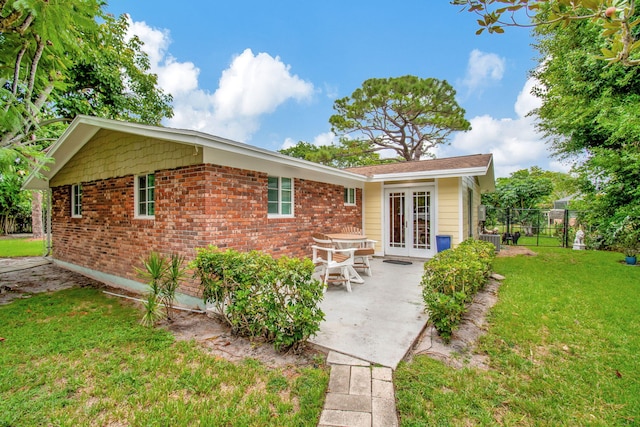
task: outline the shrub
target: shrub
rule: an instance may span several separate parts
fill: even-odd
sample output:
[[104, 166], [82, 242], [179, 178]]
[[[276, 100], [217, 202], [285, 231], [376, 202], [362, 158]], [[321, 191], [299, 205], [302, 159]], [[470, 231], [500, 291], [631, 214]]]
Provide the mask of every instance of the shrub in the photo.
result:
[[421, 283], [425, 305], [431, 321], [442, 338], [447, 344], [450, 340], [452, 333], [458, 326], [466, 310], [466, 304], [470, 302], [478, 291], [485, 285], [492, 271], [492, 263], [495, 256], [495, 251], [492, 243], [469, 239], [460, 244], [454, 249], [446, 250], [437, 254], [431, 261], [425, 263], [424, 272]]
[[243, 336], [259, 337], [273, 343], [274, 347], [279, 350], [299, 347], [305, 340], [317, 332], [324, 315], [319, 306], [323, 293], [322, 283], [313, 278], [314, 266], [311, 261], [285, 257], [275, 259], [268, 255], [257, 251], [242, 253], [232, 250], [223, 251], [215, 247], [199, 249], [198, 254], [192, 265], [196, 276], [203, 286], [203, 297], [206, 303], [213, 304], [215, 312], [223, 318], [232, 328], [233, 332]]

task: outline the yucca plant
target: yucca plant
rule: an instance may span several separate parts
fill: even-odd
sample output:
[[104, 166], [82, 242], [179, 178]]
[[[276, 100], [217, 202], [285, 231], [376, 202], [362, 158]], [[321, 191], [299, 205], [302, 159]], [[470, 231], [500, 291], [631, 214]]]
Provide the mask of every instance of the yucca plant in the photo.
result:
[[144, 268], [135, 268], [138, 275], [146, 281], [150, 288], [146, 301], [143, 303], [145, 310], [141, 323], [146, 326], [152, 326], [162, 317], [161, 304], [161, 298], [159, 298], [167, 268], [167, 263], [166, 258], [153, 250], [147, 257], [140, 260]]
[[174, 306], [176, 290], [186, 275], [186, 269], [184, 266], [184, 256], [173, 253], [170, 258], [166, 267], [164, 276], [161, 283], [160, 298], [165, 307], [166, 311], [167, 319], [171, 320], [170, 313]]
[[150, 327], [154, 326], [155, 322], [162, 317], [161, 303], [157, 295], [151, 292], [150, 292], [147, 297], [143, 304], [145, 310], [142, 318], [140, 322], [143, 326]]
[[151, 326], [162, 317], [162, 306], [164, 306], [167, 320], [171, 320], [171, 312], [173, 309], [175, 301], [175, 295], [180, 283], [186, 275], [186, 269], [184, 266], [184, 256], [173, 253], [169, 259], [152, 250], [147, 258], [140, 259], [144, 268], [136, 268], [137, 275], [146, 280], [150, 288], [150, 291], [144, 304], [145, 310], [141, 323], [147, 326]]

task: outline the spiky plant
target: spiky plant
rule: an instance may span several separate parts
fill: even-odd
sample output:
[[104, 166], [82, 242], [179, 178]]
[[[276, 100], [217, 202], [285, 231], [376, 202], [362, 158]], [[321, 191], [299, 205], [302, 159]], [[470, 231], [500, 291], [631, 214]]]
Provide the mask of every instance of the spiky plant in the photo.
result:
[[171, 319], [170, 314], [175, 302], [175, 292], [186, 275], [186, 269], [184, 266], [184, 256], [173, 253], [165, 270], [165, 273], [161, 284], [160, 299], [165, 306], [167, 318], [169, 321]]

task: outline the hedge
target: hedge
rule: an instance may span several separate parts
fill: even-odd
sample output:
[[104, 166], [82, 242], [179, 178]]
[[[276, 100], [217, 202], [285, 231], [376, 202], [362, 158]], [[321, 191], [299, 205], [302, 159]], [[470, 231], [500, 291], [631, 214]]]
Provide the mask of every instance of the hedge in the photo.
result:
[[324, 296], [322, 283], [313, 278], [314, 266], [310, 260], [283, 257], [276, 260], [269, 255], [256, 251], [241, 253], [234, 250], [223, 251], [213, 246], [203, 249], [198, 249], [198, 254], [191, 266], [195, 271], [195, 277], [199, 279], [203, 287], [203, 297], [206, 302], [212, 304], [215, 311], [231, 326], [234, 333], [245, 336], [263, 338], [274, 345], [277, 350], [296, 348], [319, 330], [319, 326], [325, 315], [318, 306]]
[[483, 288], [487, 282], [492, 270], [492, 263], [495, 257], [495, 249], [492, 243], [469, 239], [459, 244], [456, 248], [440, 252], [430, 261], [425, 263], [423, 276], [421, 282], [423, 297], [430, 320], [439, 334], [446, 343], [450, 342], [452, 333], [458, 326], [467, 309], [467, 305], [478, 291]]

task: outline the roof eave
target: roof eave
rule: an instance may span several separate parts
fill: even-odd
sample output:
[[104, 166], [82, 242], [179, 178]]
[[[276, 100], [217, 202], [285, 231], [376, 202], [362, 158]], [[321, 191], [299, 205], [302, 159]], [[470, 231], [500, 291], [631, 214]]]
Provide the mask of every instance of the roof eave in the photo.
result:
[[374, 174], [369, 179], [370, 182], [378, 182], [396, 180], [423, 179], [428, 178], [446, 178], [466, 176], [477, 176], [486, 174], [488, 168], [484, 167], [476, 167], [472, 168], [466, 168], [443, 170], [397, 173], [383, 174]]
[[175, 142], [213, 149], [273, 162], [295, 168], [310, 171], [314, 176], [323, 175], [339, 180], [362, 182], [366, 182], [366, 176], [295, 158], [279, 153], [253, 146], [191, 130], [174, 129], [87, 116], [78, 116], [72, 122], [65, 132], [51, 147], [47, 155], [54, 159], [54, 163], [40, 163], [23, 184], [23, 189], [40, 190], [45, 190], [49, 188], [49, 181], [100, 129], [104, 129]]

